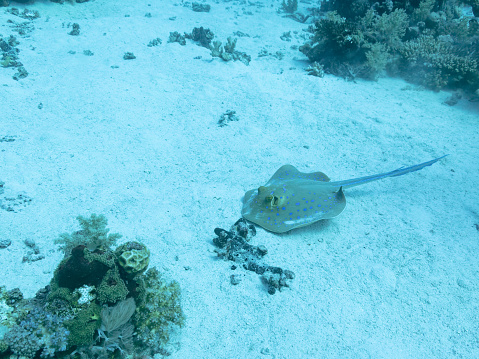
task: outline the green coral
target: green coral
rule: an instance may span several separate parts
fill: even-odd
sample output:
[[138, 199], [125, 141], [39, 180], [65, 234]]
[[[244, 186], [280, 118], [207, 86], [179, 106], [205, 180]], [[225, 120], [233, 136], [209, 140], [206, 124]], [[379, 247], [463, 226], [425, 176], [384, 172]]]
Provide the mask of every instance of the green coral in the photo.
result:
[[97, 329], [100, 328], [101, 320], [100, 314], [101, 312], [101, 308], [98, 304], [92, 303], [76, 314], [74, 318], [65, 322], [65, 326], [69, 331], [68, 342], [70, 346], [74, 346], [89, 345], [93, 341], [94, 335]]
[[115, 256], [114, 252], [110, 249], [106, 247], [103, 247], [102, 250], [97, 250], [93, 252], [91, 251], [87, 248], [85, 248], [84, 253], [84, 258], [90, 262], [97, 261], [107, 266], [107, 267], [112, 268], [115, 266]]
[[100, 304], [115, 303], [118, 301], [125, 299], [129, 292], [123, 280], [120, 276], [118, 268], [114, 267], [106, 272], [106, 273], [97, 289], [97, 298]]
[[409, 23], [408, 17], [404, 9], [396, 9], [390, 13], [385, 13], [380, 16], [376, 16], [370, 28], [365, 30], [371, 32], [375, 38], [376, 41], [392, 49], [397, 49], [401, 44]]
[[370, 79], [376, 79], [377, 77], [386, 67], [390, 58], [390, 54], [388, 53], [387, 46], [381, 43], [377, 43], [370, 45], [369, 50], [366, 54], [366, 59], [367, 59], [366, 63], [370, 70]]
[[8, 347], [9, 346], [5, 343], [6, 342], [0, 339], [0, 354], [1, 354], [7, 351]]
[[107, 220], [105, 216], [101, 215], [92, 214], [89, 218], [81, 216], [76, 217], [80, 224], [81, 230], [69, 234], [67, 233], [61, 234], [59, 238], [55, 239], [54, 243], [59, 245], [59, 249], [69, 256], [70, 250], [79, 245], [85, 245], [89, 250], [94, 251], [96, 248], [101, 247], [107, 248], [116, 244], [117, 239], [121, 238], [121, 235], [117, 233], [112, 234], [108, 234], [109, 230], [107, 227]]
[[65, 287], [59, 287], [57, 283], [56, 283], [54, 279], [50, 282], [51, 289], [47, 296], [47, 302], [50, 303], [54, 302], [56, 300], [64, 301], [70, 305], [73, 305], [76, 301], [76, 299], [74, 295], [70, 289]]
[[14, 321], [12, 321], [11, 313], [13, 312], [14, 308], [7, 303], [7, 301], [8, 297], [6, 288], [4, 286], [0, 286], [0, 325], [10, 326], [14, 324]]
[[181, 327], [184, 325], [185, 317], [181, 307], [181, 303], [180, 299], [181, 295], [179, 284], [175, 281], [168, 283], [163, 280], [156, 268], [151, 268], [145, 274], [138, 277], [137, 281], [139, 285], [139, 294], [137, 300], [137, 311], [134, 316], [134, 321], [137, 334], [137, 340], [149, 348], [154, 353], [162, 352], [165, 346], [170, 339], [170, 335], [175, 327]]
[[149, 264], [150, 252], [145, 245], [134, 241], [125, 243], [116, 249], [115, 254], [118, 259], [118, 264], [124, 269], [127, 274], [131, 275], [135, 275], [145, 271]]
[[417, 8], [413, 10], [411, 17], [412, 22], [416, 23], [420, 21], [425, 21], [431, 13], [432, 12], [435, 5], [435, 0], [422, 0]]

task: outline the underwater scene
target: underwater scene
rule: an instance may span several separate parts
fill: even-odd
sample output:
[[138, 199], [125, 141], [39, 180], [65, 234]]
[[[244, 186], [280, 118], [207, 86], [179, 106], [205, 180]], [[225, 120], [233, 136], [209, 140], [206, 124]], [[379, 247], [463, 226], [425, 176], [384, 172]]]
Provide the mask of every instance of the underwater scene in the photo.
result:
[[0, 0], [0, 359], [70, 358], [75, 359], [328, 359], [479, 358], [479, 0]]

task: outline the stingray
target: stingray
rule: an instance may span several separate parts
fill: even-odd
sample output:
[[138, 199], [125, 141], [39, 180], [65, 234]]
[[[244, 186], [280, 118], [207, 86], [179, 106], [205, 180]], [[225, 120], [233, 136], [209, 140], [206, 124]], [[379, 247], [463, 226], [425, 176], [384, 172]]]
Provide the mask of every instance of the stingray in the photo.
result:
[[389, 172], [347, 180], [331, 182], [328, 176], [321, 172], [305, 173], [298, 171], [293, 165], [285, 165], [278, 169], [268, 182], [263, 186], [246, 192], [243, 200], [242, 217], [274, 233], [283, 233], [293, 229], [309, 225], [320, 220], [333, 218], [339, 215], [344, 209], [347, 204], [343, 190], [352, 187], [389, 177], [394, 177], [420, 170], [435, 163], [446, 156], [442, 156], [433, 160], [405, 168], [403, 167]]

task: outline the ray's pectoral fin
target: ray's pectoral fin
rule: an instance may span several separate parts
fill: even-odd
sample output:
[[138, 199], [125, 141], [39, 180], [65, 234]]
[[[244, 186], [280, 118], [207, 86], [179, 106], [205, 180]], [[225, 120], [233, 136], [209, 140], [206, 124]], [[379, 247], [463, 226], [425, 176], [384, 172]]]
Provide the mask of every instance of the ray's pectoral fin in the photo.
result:
[[335, 193], [335, 197], [333, 202], [334, 206], [332, 206], [329, 212], [327, 212], [323, 218], [325, 219], [329, 218], [333, 218], [337, 216], [343, 211], [346, 206], [346, 199], [343, 191], [343, 187], [339, 187], [341, 188]]

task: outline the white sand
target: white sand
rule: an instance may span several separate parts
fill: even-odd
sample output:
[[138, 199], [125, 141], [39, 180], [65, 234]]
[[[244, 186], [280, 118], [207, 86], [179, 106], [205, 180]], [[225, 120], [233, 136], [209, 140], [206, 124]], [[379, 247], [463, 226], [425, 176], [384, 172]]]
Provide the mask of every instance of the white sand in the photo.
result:
[[[462, 100], [454, 108], [441, 104], [451, 94], [421, 91], [399, 79], [352, 83], [332, 76], [317, 78], [306, 74], [307, 61], [300, 52], [289, 47], [303, 44], [306, 26], [276, 14], [280, 2], [262, 1], [263, 7], [240, 2], [212, 3], [211, 13], [197, 13], [172, 0], [130, 1], [97, 0], [82, 4], [55, 4], [44, 0], [25, 7], [41, 12], [34, 31], [19, 39], [20, 59], [30, 74], [25, 80], [13, 81], [13, 69], [0, 68], [0, 136], [15, 136], [15, 142], [0, 142], [0, 179], [5, 182], [6, 196], [24, 193], [33, 199], [31, 204], [14, 212], [0, 211], [0, 239], [10, 239], [13, 245], [0, 251], [1, 281], [8, 289], [18, 287], [29, 297], [48, 283], [61, 257], [52, 241], [61, 233], [78, 230], [76, 215], [105, 214], [112, 232], [123, 233], [122, 241], [141, 239], [152, 251], [151, 265], [180, 282], [187, 321], [180, 338], [181, 347], [172, 358], [479, 358], [479, 261], [478, 200], [479, 147], [478, 104]], [[296, 272], [291, 288], [269, 296], [256, 273], [230, 269], [231, 263], [217, 260], [212, 243], [214, 227], [229, 228], [240, 216], [242, 194], [265, 183], [278, 167], [289, 162], [302, 171], [324, 171], [334, 180], [364, 176], [430, 160], [445, 154], [451, 155], [432, 166], [403, 177], [387, 179], [346, 191], [348, 205], [341, 216], [278, 236], [260, 229], [252, 244], [268, 247], [267, 262]], [[253, 56], [250, 65], [211, 58], [209, 51], [188, 41], [186, 46], [167, 42], [169, 31], [190, 32], [199, 25], [210, 29], [223, 42], [237, 30], [251, 36], [238, 38], [237, 49]], [[47, 258], [33, 263], [22, 263], [27, 238], [35, 241]], [[7, 20], [26, 21], [0, 10], [0, 33], [5, 36], [14, 33]], [[235, 110], [240, 120], [220, 129], [216, 122], [226, 110]], [[284, 59], [257, 56], [262, 48], [285, 53]], [[67, 23], [80, 23], [81, 36], [70, 36]], [[244, 276], [240, 285], [231, 286], [229, 276], [234, 273]], [[280, 40], [280, 34], [294, 30], [292, 43]], [[157, 36], [164, 42], [155, 48], [145, 46]], [[122, 60], [127, 50], [138, 57], [134, 60]], [[91, 50], [95, 56], [84, 56], [83, 50]]]

